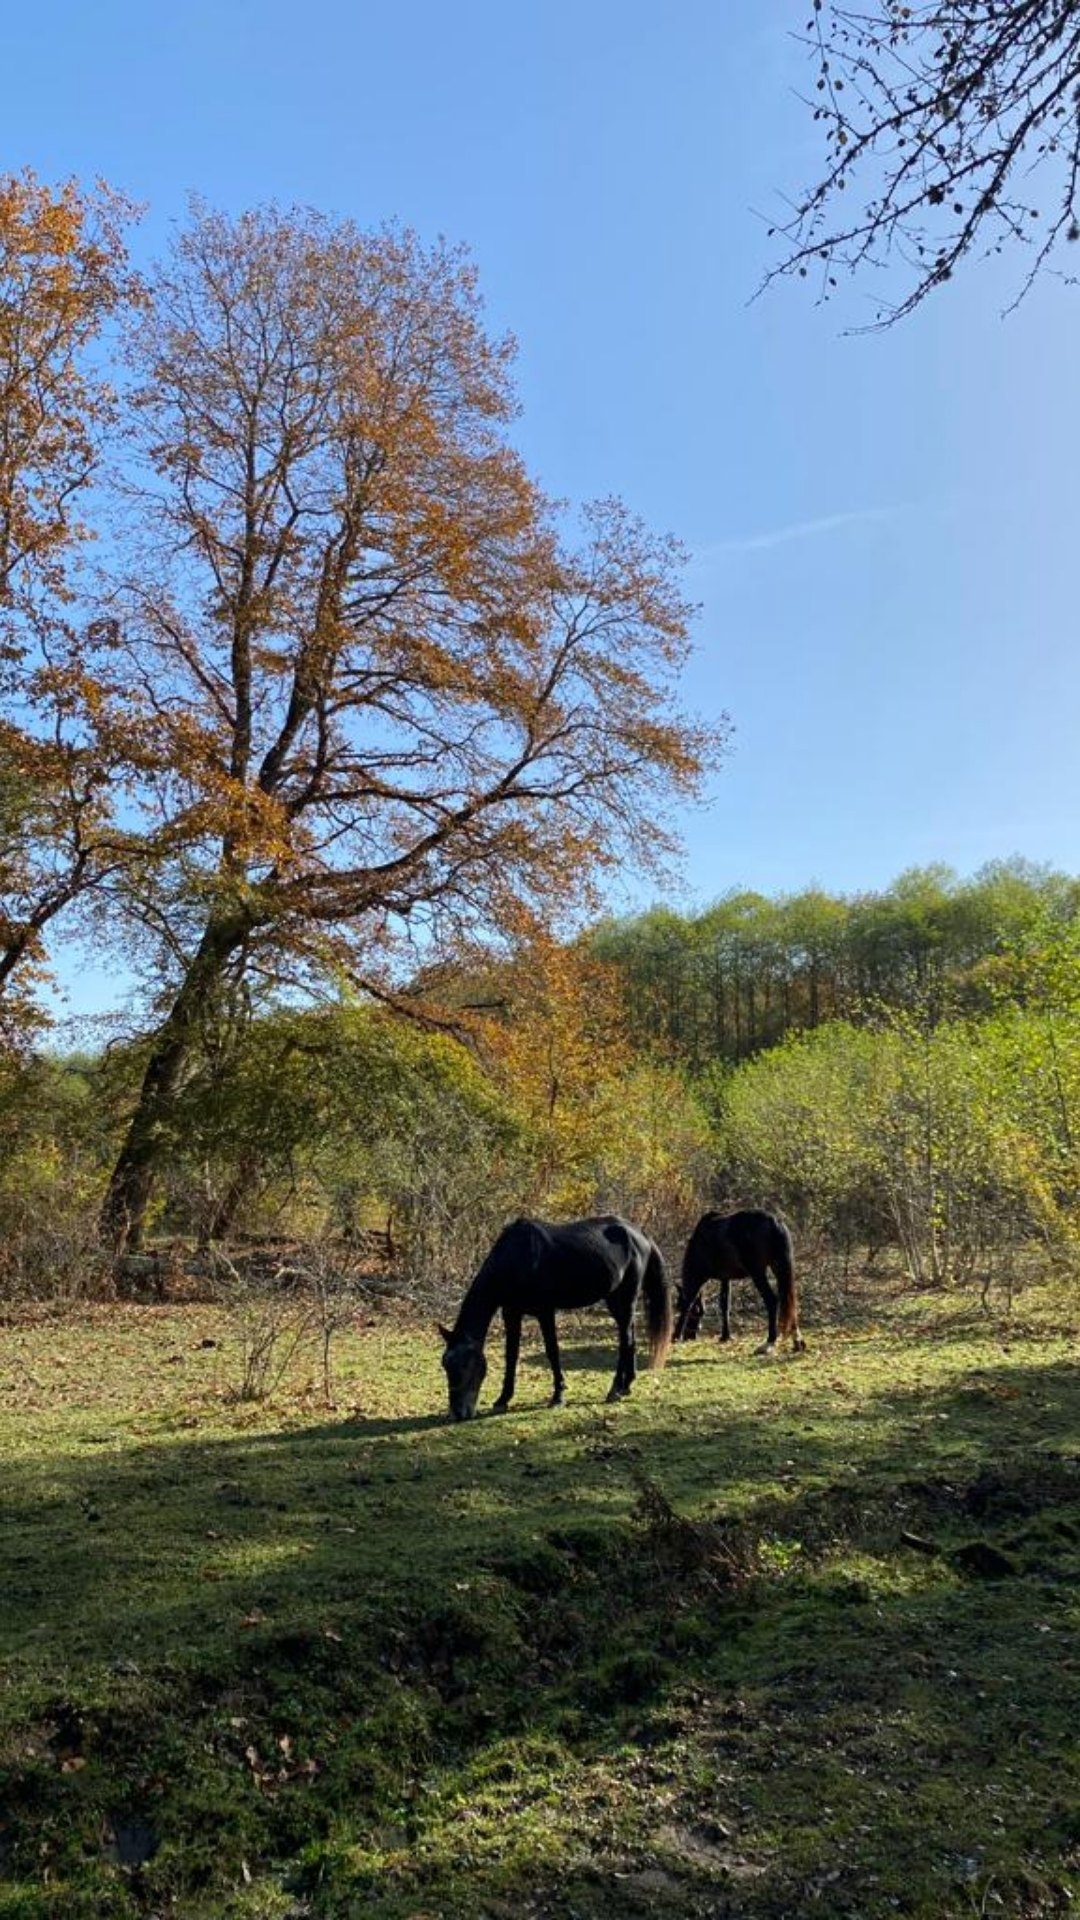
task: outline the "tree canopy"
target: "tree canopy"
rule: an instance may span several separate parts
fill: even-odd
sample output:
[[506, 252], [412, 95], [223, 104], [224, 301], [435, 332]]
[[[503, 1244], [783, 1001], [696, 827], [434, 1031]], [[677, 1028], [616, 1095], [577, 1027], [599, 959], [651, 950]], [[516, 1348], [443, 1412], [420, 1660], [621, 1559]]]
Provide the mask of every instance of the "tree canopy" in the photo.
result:
[[[694, 794], [725, 733], [682, 712], [676, 692], [692, 611], [680, 587], [681, 552], [610, 498], [573, 513], [546, 500], [513, 445], [512, 343], [487, 332], [473, 268], [462, 251], [389, 227], [371, 233], [311, 211], [268, 208], [228, 218], [196, 203], [168, 258], [137, 287], [126, 270], [121, 228], [130, 210], [107, 193], [50, 192], [27, 178], [0, 189], [0, 517], [6, 674], [0, 687], [0, 803], [5, 823], [0, 993], [31, 964], [44, 920], [93, 892], [105, 937], [142, 957], [156, 985], [159, 1026], [105, 1211], [111, 1234], [135, 1237], [198, 1028], [241, 980], [340, 981], [390, 1000], [418, 963], [455, 942], [567, 923], [589, 906], [605, 868], [627, 858], [658, 871], [671, 848], [670, 801]], [[81, 534], [72, 509], [91, 479], [110, 534], [93, 579], [66, 566]]]

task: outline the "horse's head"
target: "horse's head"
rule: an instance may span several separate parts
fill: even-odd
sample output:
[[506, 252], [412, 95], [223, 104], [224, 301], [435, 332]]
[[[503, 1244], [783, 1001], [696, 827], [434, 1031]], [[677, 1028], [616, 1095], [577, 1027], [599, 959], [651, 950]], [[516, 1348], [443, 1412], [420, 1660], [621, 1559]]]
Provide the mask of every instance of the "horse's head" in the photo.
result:
[[478, 1396], [488, 1368], [481, 1342], [468, 1335], [458, 1335], [440, 1325], [439, 1330], [446, 1345], [442, 1363], [447, 1376], [451, 1417], [458, 1421], [472, 1418], [476, 1414]]

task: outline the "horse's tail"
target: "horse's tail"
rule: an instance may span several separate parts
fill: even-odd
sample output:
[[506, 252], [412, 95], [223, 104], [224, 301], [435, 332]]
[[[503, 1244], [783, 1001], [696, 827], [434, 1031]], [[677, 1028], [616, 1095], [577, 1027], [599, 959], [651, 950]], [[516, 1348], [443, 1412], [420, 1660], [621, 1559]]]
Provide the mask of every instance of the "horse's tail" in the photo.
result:
[[671, 1351], [674, 1327], [672, 1297], [663, 1259], [657, 1247], [650, 1242], [643, 1278], [643, 1288], [646, 1308], [649, 1360], [650, 1366], [655, 1369], [663, 1368]]
[[798, 1334], [798, 1295], [794, 1268], [793, 1245], [789, 1230], [783, 1222], [774, 1218], [773, 1223], [771, 1263], [777, 1279], [779, 1299], [778, 1330], [780, 1334]]

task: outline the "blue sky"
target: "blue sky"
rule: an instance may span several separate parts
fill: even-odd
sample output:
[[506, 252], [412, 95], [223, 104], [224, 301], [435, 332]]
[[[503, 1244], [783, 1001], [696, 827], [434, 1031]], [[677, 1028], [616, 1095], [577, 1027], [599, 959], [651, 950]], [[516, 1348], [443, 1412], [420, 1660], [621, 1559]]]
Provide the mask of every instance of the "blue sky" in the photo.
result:
[[847, 336], [873, 313], [873, 289], [854, 286], [823, 311], [795, 284], [751, 300], [771, 253], [766, 222], [815, 170], [819, 144], [796, 89], [810, 83], [794, 33], [805, 19], [801, 0], [576, 0], [414, 0], [390, 9], [341, 0], [221, 0], [164, 8], [117, 0], [8, 11], [0, 76], [0, 166], [107, 178], [149, 205], [138, 247], [152, 255], [194, 189], [229, 209], [266, 199], [308, 202], [373, 224], [388, 217], [465, 242], [476, 258], [492, 324], [518, 335], [522, 450], [551, 492], [576, 499], [614, 492], [692, 549], [691, 590], [703, 605], [687, 698], [700, 710], [728, 709], [737, 731], [707, 812], [690, 816], [683, 904], [704, 903], [730, 886], [865, 888], [884, 884], [905, 866], [943, 859], [964, 871], [1013, 852], [1079, 869], [1076, 731], [1080, 654], [1073, 643], [1080, 388], [1071, 373], [1080, 294], [1047, 281], [1007, 320], [1001, 316], [1021, 273], [1015, 259], [975, 270], [890, 333]]

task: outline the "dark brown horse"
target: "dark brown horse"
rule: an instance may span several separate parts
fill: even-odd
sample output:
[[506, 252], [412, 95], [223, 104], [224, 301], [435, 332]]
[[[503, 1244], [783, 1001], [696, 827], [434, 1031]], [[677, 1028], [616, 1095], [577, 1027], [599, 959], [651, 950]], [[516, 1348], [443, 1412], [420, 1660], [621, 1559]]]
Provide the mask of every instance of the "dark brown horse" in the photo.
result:
[[608, 1398], [613, 1401], [628, 1395], [636, 1373], [634, 1311], [639, 1291], [645, 1294], [650, 1366], [663, 1367], [671, 1347], [673, 1318], [670, 1291], [659, 1249], [633, 1225], [615, 1215], [552, 1226], [536, 1220], [518, 1219], [502, 1231], [468, 1288], [452, 1330], [441, 1326], [451, 1417], [460, 1420], [473, 1417], [486, 1370], [484, 1344], [493, 1317], [502, 1310], [506, 1339], [504, 1380], [494, 1411], [506, 1410], [514, 1393], [522, 1320], [527, 1316], [538, 1320], [553, 1377], [552, 1406], [562, 1404], [565, 1391], [554, 1313], [604, 1302], [617, 1324], [619, 1345], [617, 1367]]
[[[730, 1340], [730, 1293], [732, 1279], [751, 1278], [763, 1300], [768, 1318], [768, 1337], [758, 1352], [772, 1352], [780, 1335], [790, 1334], [794, 1351], [805, 1349], [798, 1325], [798, 1304], [791, 1235], [785, 1224], [771, 1213], [756, 1209], [745, 1209], [726, 1215], [712, 1211], [704, 1214], [695, 1228], [685, 1250], [677, 1306], [676, 1339], [696, 1338], [703, 1311], [701, 1289], [712, 1278], [720, 1281], [721, 1341]], [[769, 1269], [777, 1280], [776, 1292], [770, 1283]]]

